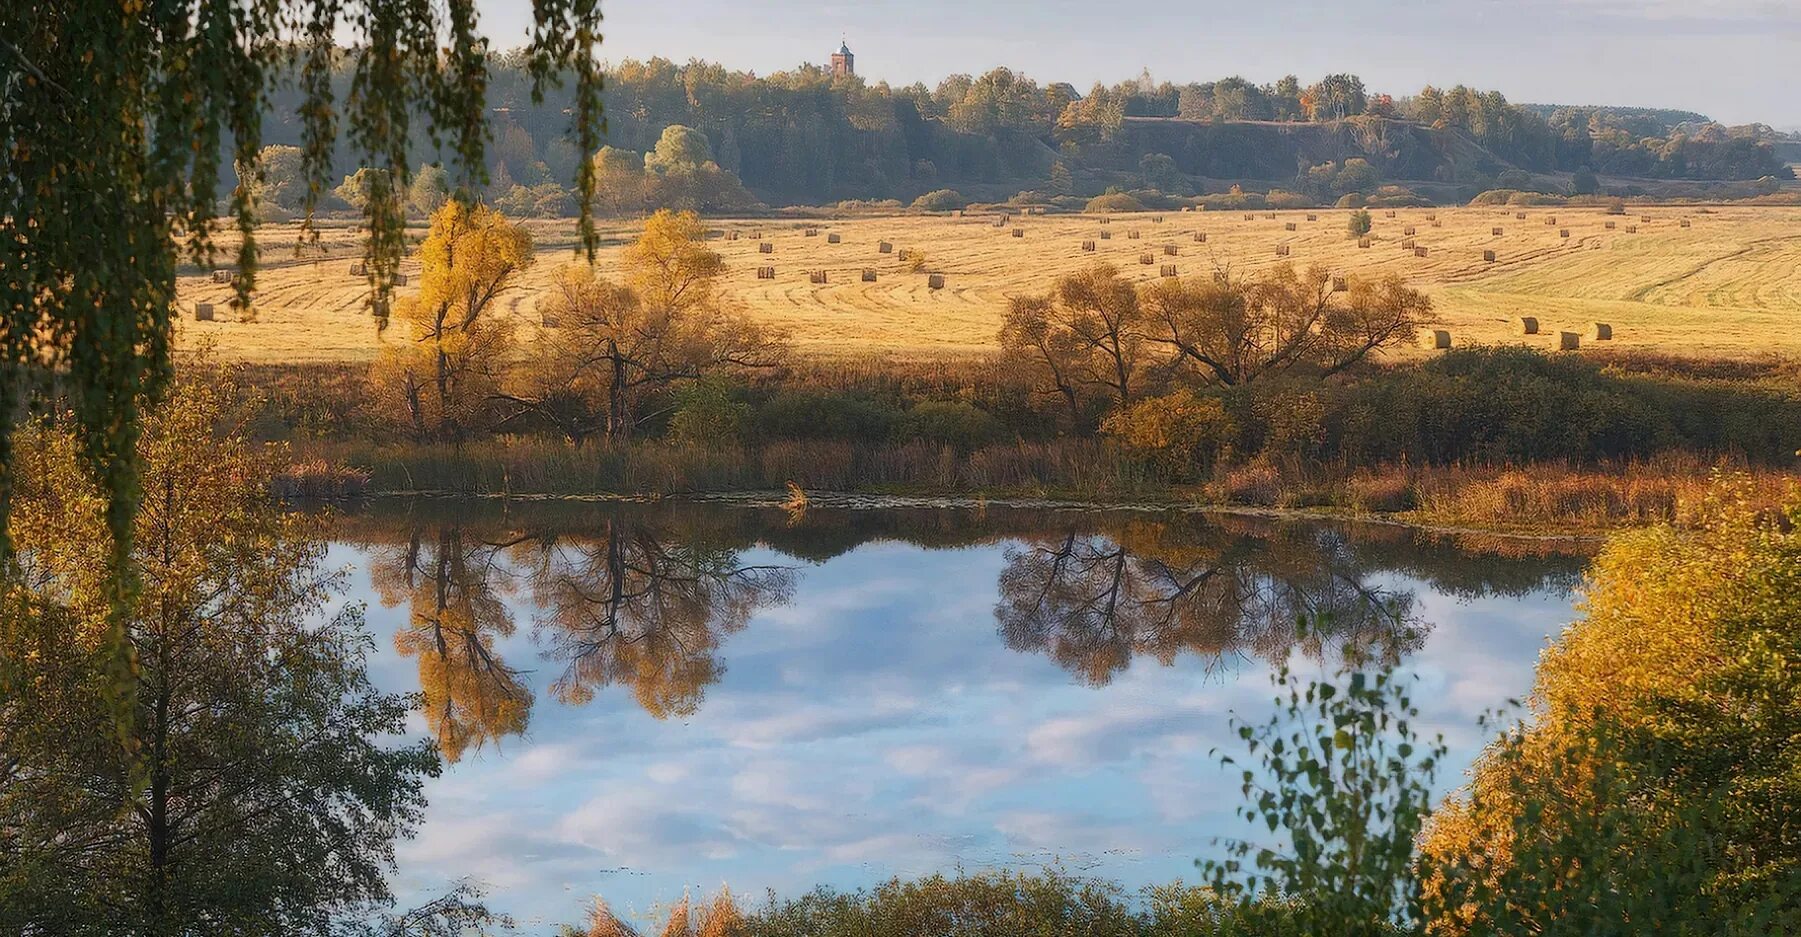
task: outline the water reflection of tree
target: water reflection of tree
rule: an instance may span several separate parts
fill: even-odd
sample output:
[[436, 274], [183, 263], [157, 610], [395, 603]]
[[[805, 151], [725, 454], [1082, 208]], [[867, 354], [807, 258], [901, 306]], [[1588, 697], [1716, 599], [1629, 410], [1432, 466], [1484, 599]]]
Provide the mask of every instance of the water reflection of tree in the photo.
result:
[[445, 524], [434, 528], [413, 527], [405, 544], [376, 548], [371, 559], [371, 579], [385, 607], [408, 606], [408, 624], [393, 637], [398, 653], [418, 660], [423, 715], [447, 759], [455, 762], [472, 746], [476, 748], [525, 731], [533, 703], [532, 693], [496, 650], [495, 641], [512, 635], [516, 627], [501, 595], [511, 586], [506, 571], [495, 562], [504, 545], [486, 543], [467, 535], [463, 527]]
[[541, 610], [538, 631], [545, 655], [566, 665], [553, 687], [558, 698], [568, 703], [586, 703], [599, 688], [620, 683], [631, 687], [639, 703], [657, 718], [695, 713], [707, 688], [721, 678], [725, 668], [715, 655], [724, 636], [742, 629], [757, 608], [788, 602], [794, 588], [794, 571], [783, 567], [742, 565], [737, 548], [709, 542], [695, 531], [674, 529], [651, 522], [645, 514], [623, 514], [605, 519], [578, 535], [545, 534], [519, 544], [513, 554], [529, 577], [534, 600]]
[[[1092, 686], [1106, 684], [1137, 655], [1148, 655], [1169, 666], [1184, 651], [1213, 662], [1235, 652], [1271, 657], [1296, 648], [1317, 656], [1329, 653], [1400, 655], [1420, 646], [1424, 632], [1412, 614], [1413, 595], [1374, 587], [1358, 572], [1343, 541], [1328, 534], [1277, 538], [1236, 532], [1221, 525], [1157, 520], [1128, 522], [1109, 534], [1068, 526], [1057, 535], [1026, 537], [1021, 545], [1007, 547], [995, 613], [1001, 635], [1011, 650], [1045, 654]], [[1308, 622], [1307, 634], [1298, 634], [1297, 623]]]

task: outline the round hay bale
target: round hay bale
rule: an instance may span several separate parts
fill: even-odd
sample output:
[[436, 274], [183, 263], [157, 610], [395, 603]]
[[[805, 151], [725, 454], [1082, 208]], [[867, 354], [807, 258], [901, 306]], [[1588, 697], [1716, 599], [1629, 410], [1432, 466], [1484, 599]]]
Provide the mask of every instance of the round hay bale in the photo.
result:
[[945, 277], [940, 274], [931, 274], [928, 278], [928, 288], [932, 290], [936, 290], [944, 288], [945, 284]]
[[1143, 265], [1150, 265], [1155, 263], [1155, 255], [1148, 253], [1144, 253], [1139, 256], [1139, 262]]
[[1581, 337], [1578, 333], [1566, 331], [1559, 331], [1559, 350], [1566, 351], [1572, 351], [1579, 350], [1581, 342]]
[[1275, 252], [1277, 256], [1284, 257], [1290, 256], [1290, 245], [1282, 244], [1276, 246]]
[[841, 234], [833, 233], [827, 236], [827, 242], [830, 244], [840, 244], [842, 241]]
[[1523, 335], [1536, 335], [1540, 333], [1539, 319], [1532, 316], [1516, 316], [1512, 321], [1515, 333]]
[[757, 270], [757, 278], [761, 280], [771, 280], [775, 279], [776, 273], [774, 266], [760, 266]]
[[1208, 234], [1205, 232], [1195, 232], [1193, 236], [1193, 240], [1198, 243], [1206, 243], [1208, 239]]
[[758, 249], [759, 253], [764, 254], [772, 254], [774, 249], [773, 243], [767, 242], [763, 242], [759, 244]]
[[892, 243], [885, 241], [878, 242], [878, 252], [884, 254], [888, 254], [893, 251], [893, 247]]
[[861, 272], [861, 282], [877, 282], [877, 271], [870, 268], [864, 268]]
[[1164, 245], [1163, 253], [1168, 256], [1179, 256], [1179, 246], [1172, 244]]
[[366, 276], [366, 265], [363, 263], [355, 263], [350, 265], [349, 270], [349, 275], [357, 277], [362, 277]]
[[1610, 324], [1601, 322], [1595, 322], [1590, 325], [1587, 333], [1590, 338], [1597, 341], [1610, 341], [1613, 337], [1613, 331]]
[[1285, 223], [1285, 230], [1291, 232], [1298, 231], [1297, 224], [1293, 222]]
[[825, 284], [828, 282], [827, 272], [823, 270], [814, 270], [809, 273], [809, 282], [816, 285]]
[[1485, 250], [1483, 253], [1483, 258], [1485, 262], [1494, 263], [1497, 259], [1497, 253], [1493, 250]]
[[1096, 252], [1096, 242], [1092, 240], [1082, 241], [1081, 248], [1084, 252]]
[[1177, 276], [1177, 266], [1173, 264], [1164, 264], [1160, 266], [1160, 276], [1166, 278], [1172, 278]]
[[194, 309], [194, 316], [196, 321], [214, 321], [214, 305], [210, 303], [196, 303]]
[[1452, 337], [1450, 331], [1443, 329], [1431, 329], [1424, 332], [1422, 336], [1422, 344], [1428, 348], [1441, 350], [1452, 348]]
[[1011, 236], [1015, 238], [1022, 238], [1025, 236], [1025, 232], [1023, 228], [1016, 227], [1011, 230]]
[[1344, 292], [1348, 291], [1348, 281], [1346, 277], [1340, 276], [1333, 276], [1331, 285], [1332, 292]]

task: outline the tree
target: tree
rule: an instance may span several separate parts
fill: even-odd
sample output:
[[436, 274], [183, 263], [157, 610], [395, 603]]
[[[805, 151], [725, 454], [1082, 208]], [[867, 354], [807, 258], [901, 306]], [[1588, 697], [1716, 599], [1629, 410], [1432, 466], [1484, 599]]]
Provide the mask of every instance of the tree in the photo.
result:
[[1337, 120], [1363, 113], [1367, 105], [1367, 98], [1363, 82], [1357, 76], [1348, 74], [1334, 74], [1326, 77], [1309, 88], [1302, 97], [1310, 120]]
[[1600, 192], [1600, 184], [1595, 174], [1587, 168], [1578, 169], [1572, 176], [1571, 187], [1572, 193], [1576, 195], [1593, 195]]
[[1140, 158], [1139, 167], [1141, 177], [1145, 186], [1165, 192], [1175, 192], [1181, 188], [1182, 180], [1174, 159], [1166, 154], [1158, 153], [1147, 153]]
[[1365, 359], [1374, 351], [1411, 342], [1420, 327], [1430, 321], [1431, 300], [1394, 275], [1378, 280], [1350, 277], [1345, 292], [1335, 292], [1332, 276], [1318, 266], [1302, 274], [1287, 264], [1249, 278], [1163, 279], [1146, 287], [1143, 302], [1147, 324], [1145, 341], [1171, 350], [1174, 364], [1191, 368], [1203, 379], [1227, 385], [1244, 384], [1270, 374], [1306, 369], [1320, 376], [1331, 376]]
[[1135, 289], [1113, 266], [1102, 263], [1060, 278], [1049, 295], [1014, 297], [998, 337], [1013, 362], [1034, 371], [1040, 388], [1061, 397], [1070, 409], [1072, 420], [1080, 420], [1081, 396], [1099, 390], [1118, 405], [1130, 405], [1143, 358], [1143, 314]]
[[422, 267], [420, 291], [397, 302], [395, 312], [408, 334], [384, 347], [374, 369], [375, 392], [398, 410], [403, 424], [416, 439], [460, 443], [480, 418], [512, 342], [512, 327], [492, 314], [495, 301], [511, 286], [515, 275], [533, 262], [531, 235], [489, 208], [451, 201], [433, 216], [430, 232], [420, 248]]
[[75, 433], [41, 424], [28, 431], [18, 461], [19, 497], [13, 522], [20, 549], [0, 610], [0, 827], [0, 931], [43, 934], [338, 933], [337, 925], [386, 905], [394, 840], [416, 828], [422, 806], [421, 783], [440, 767], [430, 742], [394, 746], [378, 740], [404, 731], [405, 698], [376, 692], [364, 670], [368, 642], [357, 607], [334, 611], [319, 520], [284, 508], [268, 496], [281, 455], [244, 437], [237, 389], [206, 365], [189, 365], [167, 401], [147, 415], [137, 451], [143, 467], [143, 508], [134, 519], [132, 563], [141, 584], [120, 620], [138, 685], [123, 744], [102, 689], [113, 679], [108, 641], [108, 496], [79, 467], [81, 443]]
[[513, 635], [515, 626], [505, 601], [506, 579], [497, 572], [497, 557], [509, 544], [474, 543], [461, 526], [442, 525], [432, 528], [413, 526], [401, 546], [376, 548], [370, 563], [371, 580], [385, 607], [406, 605], [409, 622], [393, 636], [397, 653], [417, 660], [421, 696], [419, 707], [443, 757], [454, 763], [466, 752], [526, 731], [534, 700], [519, 671], [509, 666], [494, 647], [496, 641]]
[[287, 211], [294, 211], [304, 208], [308, 193], [303, 151], [298, 147], [272, 144], [259, 150], [254, 161], [248, 165], [241, 163], [236, 166], [240, 187], [247, 186], [253, 194], [253, 201]]
[[497, 400], [514, 408], [510, 419], [536, 418], [548, 423], [578, 445], [600, 433], [612, 440], [626, 440], [646, 415], [641, 409], [647, 395], [708, 376], [777, 366], [785, 359], [786, 341], [745, 318], [725, 313], [716, 302], [713, 285], [724, 270], [723, 259], [704, 245], [705, 230], [695, 213], [660, 210], [646, 222], [645, 230], [622, 258], [628, 284], [616, 284], [598, 277], [591, 266], [577, 265], [561, 270], [539, 308], [546, 321], [556, 325], [545, 330], [536, 354]]
[[341, 183], [333, 189], [333, 194], [357, 211], [368, 213], [379, 211], [398, 211], [401, 204], [402, 192], [396, 187], [393, 174], [385, 170], [363, 167], [344, 177]]
[[[1781, 908], [1791, 928], [1801, 907], [1801, 776], [1793, 767], [1797, 725], [1801, 725], [1801, 637], [1793, 625], [1801, 611], [1801, 538], [1790, 525], [1801, 509], [1791, 503], [1784, 519], [1758, 515], [1739, 483], [1727, 480], [1697, 509], [1692, 529], [1657, 528], [1617, 535], [1590, 568], [1584, 618], [1567, 629], [1541, 658], [1528, 722], [1490, 747], [1474, 770], [1468, 797], [1449, 802], [1430, 830], [1422, 850], [1458, 883], [1456, 872], [1474, 873], [1474, 884], [1514, 882], [1518, 873], [1576, 886], [1556, 895], [1573, 901], [1547, 910], [1573, 927], [1602, 926], [1592, 896], [1607, 894], [1640, 901], [1639, 919], [1690, 913], [1709, 930], [1735, 914]], [[1577, 847], [1586, 863], [1557, 861]], [[1651, 875], [1669, 878], [1672, 887], [1658, 888]], [[1506, 902], [1491, 910], [1514, 914]]]
[[635, 153], [606, 145], [597, 151], [591, 161], [595, 178], [595, 195], [598, 206], [612, 214], [623, 214], [642, 210], [647, 196], [642, 157]]
[[[5, 533], [12, 473], [11, 432], [27, 383], [22, 372], [51, 364], [65, 371], [84, 464], [107, 494], [114, 609], [128, 604], [131, 521], [138, 492], [136, 452], [140, 407], [158, 399], [168, 380], [173, 297], [179, 259], [210, 265], [216, 255], [211, 229], [220, 221], [218, 191], [222, 158], [253, 165], [263, 144], [262, 125], [280, 83], [298, 87], [306, 218], [328, 183], [339, 127], [347, 127], [349, 147], [404, 184], [411, 142], [422, 128], [443, 141], [464, 173], [479, 174], [486, 131], [488, 50], [468, 3], [422, 6], [407, 0], [276, 0], [228, 10], [200, 0], [150, 0], [121, 7], [74, 3], [0, 3], [0, 150], [7, 154], [0, 180], [7, 204], [0, 221], [0, 365], [0, 560], [8, 551]], [[598, 147], [601, 127], [600, 8], [597, 0], [534, 0], [528, 62], [533, 100], [569, 80], [569, 130], [583, 153]], [[372, 233], [368, 249], [381, 301], [404, 249], [402, 216], [379, 201], [368, 210]], [[230, 221], [240, 230], [238, 299], [248, 304], [257, 259], [252, 190], [242, 186], [228, 198]], [[581, 240], [590, 254], [599, 243], [586, 211], [593, 176], [583, 170]], [[333, 83], [338, 67], [348, 78], [348, 90]]]
[[1347, 231], [1350, 237], [1356, 238], [1369, 234], [1373, 226], [1372, 216], [1366, 209], [1358, 209], [1350, 214], [1347, 221]]
[[409, 206], [415, 211], [428, 217], [434, 215], [449, 199], [451, 194], [448, 172], [440, 166], [424, 165], [415, 174], [408, 192]]

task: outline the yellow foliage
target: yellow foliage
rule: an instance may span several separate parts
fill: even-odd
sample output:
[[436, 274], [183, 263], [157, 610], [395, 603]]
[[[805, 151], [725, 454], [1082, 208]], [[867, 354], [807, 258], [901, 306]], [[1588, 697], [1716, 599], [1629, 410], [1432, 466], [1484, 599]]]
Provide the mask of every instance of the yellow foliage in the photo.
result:
[[722, 886], [707, 908], [698, 931], [698, 937], [739, 937], [745, 930], [745, 920], [728, 887]]
[[1164, 396], [1141, 400], [1109, 415], [1103, 423], [1102, 430], [1129, 452], [1157, 463], [1172, 472], [1181, 473], [1210, 464], [1230, 437], [1232, 422], [1217, 399], [1201, 397], [1184, 387]]

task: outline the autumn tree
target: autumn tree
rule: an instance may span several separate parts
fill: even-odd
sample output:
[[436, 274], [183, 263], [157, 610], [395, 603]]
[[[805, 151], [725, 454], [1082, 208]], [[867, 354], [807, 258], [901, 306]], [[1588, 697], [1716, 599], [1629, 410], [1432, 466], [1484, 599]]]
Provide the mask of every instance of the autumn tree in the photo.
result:
[[[278, 87], [290, 87], [299, 128], [306, 225], [326, 188], [340, 147], [403, 184], [414, 142], [424, 133], [441, 145], [464, 176], [480, 174], [487, 135], [489, 51], [470, 2], [422, 5], [409, 0], [274, 0], [229, 8], [199, 0], [148, 0], [119, 6], [64, 2], [0, 4], [1, 189], [8, 193], [0, 224], [0, 376], [0, 560], [8, 552], [5, 525], [12, 475], [10, 437], [34, 368], [63, 372], [84, 465], [106, 492], [114, 550], [107, 562], [115, 612], [129, 605], [132, 516], [139, 489], [136, 458], [140, 408], [157, 400], [168, 382], [176, 276], [182, 259], [208, 266], [218, 258], [212, 231], [223, 222], [238, 229], [239, 300], [249, 302], [258, 255], [252, 187], [240, 187], [220, 201], [224, 163], [255, 164]], [[568, 83], [565, 126], [582, 153], [598, 148], [601, 127], [600, 6], [596, 0], [533, 0], [529, 44], [519, 59], [530, 75], [523, 90], [533, 101]], [[403, 217], [382, 199], [368, 208], [371, 233], [366, 251], [381, 301], [404, 250]], [[599, 243], [585, 209], [593, 175], [578, 166], [582, 242], [590, 254]]]
[[696, 215], [662, 210], [648, 219], [643, 233], [623, 255], [624, 285], [601, 279], [590, 266], [576, 265], [562, 270], [539, 306], [547, 326], [532, 357], [497, 400], [511, 409], [510, 420], [534, 418], [548, 423], [578, 445], [596, 435], [623, 441], [648, 415], [643, 408], [648, 397], [706, 377], [774, 367], [785, 359], [785, 339], [721, 308], [714, 288], [724, 269], [724, 259], [704, 245], [705, 230]]
[[420, 249], [422, 268], [420, 290], [397, 301], [395, 311], [404, 334], [384, 345], [373, 372], [376, 394], [399, 413], [399, 421], [415, 439], [460, 443], [479, 424], [512, 346], [512, 324], [495, 314], [495, 301], [512, 285], [516, 274], [533, 263], [531, 235], [489, 208], [450, 201], [433, 216], [430, 232]]
[[370, 577], [385, 607], [405, 606], [408, 622], [392, 637], [396, 652], [417, 662], [420, 691], [420, 710], [444, 757], [455, 763], [471, 748], [478, 749], [526, 731], [534, 699], [520, 672], [507, 663], [495, 643], [512, 635], [516, 627], [505, 600], [512, 582], [499, 560], [509, 543], [482, 543], [458, 525], [410, 526], [403, 544], [382, 544], [371, 552]]
[[442, 166], [424, 165], [414, 175], [408, 191], [408, 203], [412, 210], [429, 217], [436, 214], [451, 197], [450, 176]]
[[544, 610], [538, 626], [549, 656], [565, 663], [552, 688], [560, 700], [577, 704], [591, 699], [599, 689], [616, 684], [628, 685], [644, 710], [659, 718], [695, 713], [707, 689], [724, 673], [715, 655], [724, 637], [742, 629], [755, 609], [788, 601], [793, 589], [793, 570], [742, 563], [736, 549], [622, 513], [579, 533], [544, 532], [515, 546], [513, 555], [528, 576], [534, 600]]
[[367, 638], [358, 608], [335, 609], [319, 518], [286, 510], [268, 496], [280, 455], [247, 438], [237, 389], [208, 366], [189, 365], [168, 401], [148, 415], [138, 446], [144, 489], [129, 557], [140, 583], [121, 621], [137, 689], [123, 731], [105, 703], [110, 682], [107, 494], [79, 468], [81, 442], [71, 431], [40, 424], [27, 432], [17, 467], [20, 486], [12, 525], [19, 547], [0, 608], [0, 932], [28, 934], [340, 933], [337, 926], [387, 904], [394, 840], [416, 828], [422, 807], [421, 782], [440, 767], [431, 744], [384, 741], [405, 729], [405, 699], [375, 691], [366, 674]]
[[1337, 292], [1331, 273], [1316, 266], [1301, 274], [1288, 264], [1250, 277], [1163, 279], [1144, 288], [1145, 342], [1170, 350], [1173, 363], [1191, 371], [1204, 380], [1227, 385], [1244, 384], [1264, 376], [1299, 370], [1328, 377], [1366, 359], [1372, 352], [1409, 343], [1431, 316], [1430, 299], [1395, 276], [1374, 280], [1358, 277], [1346, 278], [1345, 290]]
[[1073, 420], [1080, 420], [1083, 397], [1098, 392], [1117, 405], [1129, 405], [1146, 355], [1143, 337], [1144, 314], [1136, 290], [1112, 265], [1098, 264], [1059, 279], [1048, 295], [1014, 297], [998, 337], [1011, 362], [1032, 372], [1040, 391], [1060, 397], [1069, 409]]
[[[1104, 685], [1142, 654], [1167, 665], [1186, 652], [1211, 663], [1230, 652], [1250, 652], [1274, 660], [1297, 648], [1319, 658], [1335, 653], [1348, 658], [1395, 657], [1417, 646], [1424, 634], [1414, 615], [1411, 593], [1387, 591], [1363, 578], [1340, 542], [1326, 541], [1271, 542], [1209, 524], [1128, 524], [1107, 533], [1073, 527], [1008, 547], [994, 612], [999, 632], [1011, 650], [1044, 654], [1089, 684]], [[1295, 622], [1313, 614], [1332, 624], [1308, 635], [1296, 634]]]

